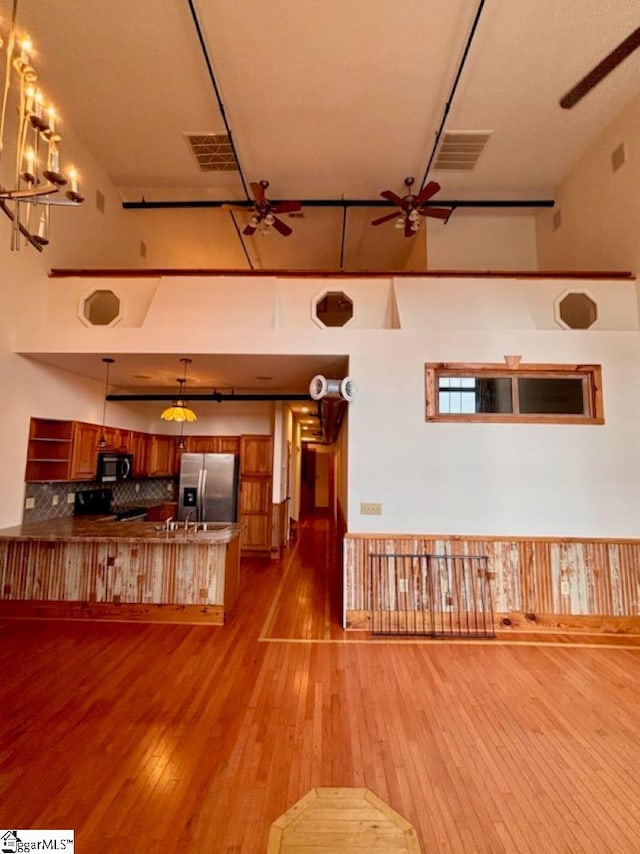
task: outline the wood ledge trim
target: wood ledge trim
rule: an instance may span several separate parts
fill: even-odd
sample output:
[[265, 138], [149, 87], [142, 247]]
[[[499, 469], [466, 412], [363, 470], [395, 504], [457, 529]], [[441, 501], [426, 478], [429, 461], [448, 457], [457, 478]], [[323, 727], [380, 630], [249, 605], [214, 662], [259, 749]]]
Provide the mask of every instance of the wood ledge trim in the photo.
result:
[[410, 539], [446, 541], [451, 542], [520, 542], [564, 544], [583, 543], [609, 545], [640, 545], [640, 538], [604, 538], [565, 536], [561, 537], [549, 536], [476, 535], [472, 534], [464, 535], [441, 534], [372, 532], [363, 533], [357, 532], [345, 532], [344, 540], [406, 540]]
[[52, 268], [49, 274], [50, 278], [84, 277], [89, 278], [152, 278], [197, 276], [202, 277], [254, 277], [356, 279], [371, 278], [466, 278], [493, 279], [498, 278], [521, 279], [600, 280], [635, 280], [634, 274], [630, 271], [621, 270], [591, 271], [580, 270], [570, 271], [555, 270], [543, 271], [511, 270], [421, 270], [353, 271], [254, 269], [168, 268], [133, 269], [113, 268], [96, 269], [84, 268]]

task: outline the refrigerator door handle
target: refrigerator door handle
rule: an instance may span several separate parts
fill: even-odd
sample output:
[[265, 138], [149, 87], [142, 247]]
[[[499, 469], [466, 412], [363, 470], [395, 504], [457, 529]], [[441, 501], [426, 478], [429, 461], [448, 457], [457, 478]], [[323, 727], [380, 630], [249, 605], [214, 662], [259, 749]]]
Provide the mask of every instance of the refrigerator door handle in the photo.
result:
[[197, 497], [195, 510], [196, 516], [196, 520], [199, 521], [201, 517], [201, 510], [203, 498], [203, 484], [202, 486], [203, 469], [201, 468], [198, 472]]
[[206, 499], [206, 490], [207, 472], [204, 466], [201, 472], [202, 482], [202, 494], [200, 507], [199, 512], [199, 521], [206, 521], [205, 517]]

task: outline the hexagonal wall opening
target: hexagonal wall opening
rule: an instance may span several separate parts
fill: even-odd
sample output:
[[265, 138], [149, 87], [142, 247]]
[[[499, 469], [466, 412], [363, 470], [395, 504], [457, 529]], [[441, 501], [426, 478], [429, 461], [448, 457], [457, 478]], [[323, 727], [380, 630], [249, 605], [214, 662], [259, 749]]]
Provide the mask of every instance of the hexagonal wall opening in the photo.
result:
[[598, 317], [598, 309], [597, 304], [593, 298], [588, 294], [583, 292], [569, 292], [559, 299], [556, 306], [558, 319], [566, 328], [580, 330], [589, 329], [596, 321]]
[[314, 299], [313, 303], [312, 312], [313, 319], [321, 326], [328, 327], [343, 327], [354, 317], [354, 304], [351, 298], [343, 291], [325, 291]]
[[92, 292], [89, 296], [84, 299], [82, 311], [82, 316], [90, 325], [105, 326], [111, 325], [120, 318], [120, 313], [121, 305], [120, 298], [112, 290], [106, 289], [99, 289]]

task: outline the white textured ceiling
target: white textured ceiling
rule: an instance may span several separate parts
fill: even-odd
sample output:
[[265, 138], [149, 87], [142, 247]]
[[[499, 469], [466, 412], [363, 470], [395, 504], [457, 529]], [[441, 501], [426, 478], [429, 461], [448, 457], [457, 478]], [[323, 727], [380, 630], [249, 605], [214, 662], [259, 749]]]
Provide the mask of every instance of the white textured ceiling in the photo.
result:
[[[247, 182], [268, 179], [272, 198], [317, 199], [376, 199], [383, 188], [401, 192], [407, 174], [421, 181], [478, 5], [477, 0], [214, 0], [192, 0]], [[236, 173], [200, 173], [182, 134], [225, 131], [188, 0], [84, 0], [20, 0], [19, 23], [31, 32], [38, 48], [37, 67], [62, 111], [127, 200], [244, 199], [242, 184]], [[440, 197], [464, 199], [520, 199], [550, 197], [588, 143], [640, 88], [640, 51], [625, 61], [573, 110], [561, 110], [559, 98], [639, 24], [638, 0], [486, 0], [446, 124], [447, 130], [480, 129], [494, 132], [474, 172], [431, 172], [429, 177], [442, 183]], [[246, 239], [255, 266], [336, 269], [340, 262], [343, 211], [308, 209], [302, 219], [287, 220], [295, 230], [292, 238]], [[412, 244], [388, 224], [372, 231], [368, 221], [381, 211], [350, 209], [345, 236], [344, 265], [348, 270], [403, 267]], [[245, 259], [227, 210], [200, 211], [203, 236], [213, 226], [224, 241], [201, 246], [200, 264], [244, 266]], [[197, 213], [169, 211], [154, 215], [175, 226], [172, 256], [180, 259], [180, 219], [193, 223]], [[10, 0], [0, 0], [5, 21]], [[430, 229], [447, 228], [440, 222], [429, 221]], [[192, 238], [198, 228], [183, 228]]]

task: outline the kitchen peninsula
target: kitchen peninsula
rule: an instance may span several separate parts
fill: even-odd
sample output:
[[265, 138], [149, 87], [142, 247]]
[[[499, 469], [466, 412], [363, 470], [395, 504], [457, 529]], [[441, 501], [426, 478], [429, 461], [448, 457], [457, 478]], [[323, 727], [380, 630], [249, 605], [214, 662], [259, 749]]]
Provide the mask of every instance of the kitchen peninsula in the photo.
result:
[[86, 517], [67, 518], [24, 524], [0, 530], [0, 616], [128, 620], [146, 622], [178, 622], [222, 625], [233, 606], [238, 594], [241, 525], [230, 523], [207, 523], [206, 529], [182, 524], [177, 529], [145, 521], [124, 522]]

